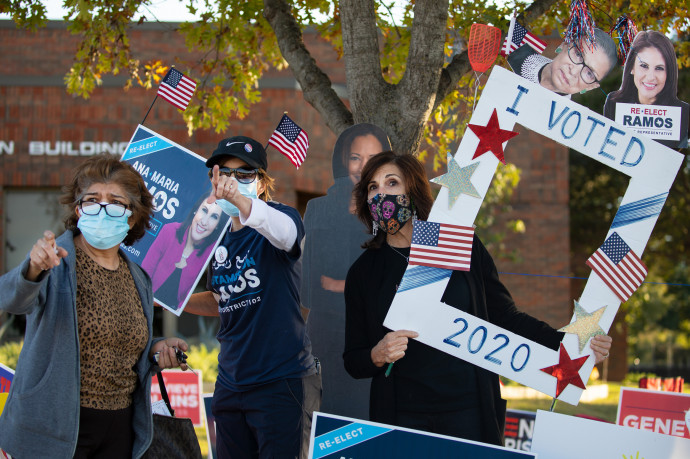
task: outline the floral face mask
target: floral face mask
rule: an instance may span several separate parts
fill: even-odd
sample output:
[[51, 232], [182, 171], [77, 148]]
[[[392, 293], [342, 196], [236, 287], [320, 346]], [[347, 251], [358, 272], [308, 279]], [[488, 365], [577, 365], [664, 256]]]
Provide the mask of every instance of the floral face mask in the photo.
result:
[[408, 194], [396, 195], [377, 194], [367, 201], [374, 224], [390, 235], [396, 234], [412, 216], [412, 204]]

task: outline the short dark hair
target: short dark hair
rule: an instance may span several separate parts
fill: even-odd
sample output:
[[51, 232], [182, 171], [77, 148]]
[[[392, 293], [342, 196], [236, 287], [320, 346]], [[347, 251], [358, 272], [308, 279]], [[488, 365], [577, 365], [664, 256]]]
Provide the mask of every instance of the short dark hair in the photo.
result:
[[74, 169], [72, 180], [62, 189], [63, 193], [59, 202], [69, 208], [64, 220], [65, 228], [79, 234], [77, 226], [78, 218], [75, 209], [78, 205], [86, 190], [95, 183], [113, 183], [119, 185], [127, 195], [132, 213], [130, 218], [134, 219], [134, 224], [123, 241], [127, 245], [131, 245], [145, 235], [146, 229], [150, 228], [150, 219], [153, 213], [153, 197], [147, 188], [141, 176], [130, 164], [120, 160], [118, 156], [107, 154], [99, 154], [88, 158]]
[[[356, 215], [364, 224], [370, 233], [373, 229], [373, 222], [368, 203], [368, 185], [379, 168], [387, 164], [394, 164], [400, 169], [407, 192], [412, 204], [412, 209], [417, 213], [417, 217], [422, 220], [427, 220], [433, 204], [433, 199], [428, 179], [424, 168], [421, 162], [411, 154], [399, 154], [392, 151], [386, 151], [373, 156], [363, 168], [360, 181], [355, 186], [353, 191]], [[379, 248], [386, 239], [386, 232], [380, 231], [375, 237], [363, 244], [363, 248]]]

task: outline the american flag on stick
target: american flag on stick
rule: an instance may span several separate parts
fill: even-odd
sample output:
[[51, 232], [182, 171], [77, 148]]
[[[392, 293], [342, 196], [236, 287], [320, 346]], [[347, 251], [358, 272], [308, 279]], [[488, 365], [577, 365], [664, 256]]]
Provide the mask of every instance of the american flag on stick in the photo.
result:
[[157, 94], [178, 108], [184, 111], [188, 105], [195, 90], [197, 83], [193, 80], [187, 77], [179, 71], [172, 67], [165, 76], [160, 85]]
[[269, 144], [276, 148], [292, 162], [298, 170], [305, 159], [309, 143], [308, 137], [307, 133], [303, 130], [292, 120], [285, 114], [284, 114], [275, 130], [269, 139]]
[[528, 45], [540, 54], [545, 50], [547, 43], [539, 38], [515, 21], [514, 15], [511, 19], [511, 25], [509, 29], [508, 35], [501, 49], [501, 55], [505, 57], [523, 45]]
[[647, 268], [641, 260], [617, 233], [613, 232], [600, 248], [585, 262], [606, 284], [616, 295], [624, 303], [643, 282], [648, 272]]
[[415, 220], [414, 224], [409, 261], [409, 265], [420, 265], [445, 269], [469, 271], [474, 233], [474, 228], [465, 226]]

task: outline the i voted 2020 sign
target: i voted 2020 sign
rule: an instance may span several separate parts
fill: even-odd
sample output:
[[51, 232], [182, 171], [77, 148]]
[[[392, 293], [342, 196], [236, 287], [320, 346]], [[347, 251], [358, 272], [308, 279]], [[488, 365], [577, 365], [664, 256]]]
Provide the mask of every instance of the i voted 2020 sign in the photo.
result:
[[590, 258], [592, 271], [582, 294], [576, 303], [575, 313], [558, 350], [553, 350], [472, 315], [442, 303], [441, 298], [450, 278], [451, 270], [409, 265], [383, 325], [392, 330], [407, 329], [417, 331], [421, 342], [569, 403], [577, 404], [594, 365], [589, 340], [595, 333], [608, 331], [620, 305], [641, 283], [645, 273], [635, 273], [636, 283], [629, 284], [627, 263], [632, 255], [641, 256], [683, 159], [683, 155], [596, 113], [500, 67], [494, 67], [470, 122], [473, 129], [467, 130], [454, 157], [449, 157], [448, 174], [436, 180], [443, 185], [434, 204], [428, 220], [442, 224], [472, 227], [499, 161], [504, 161], [502, 144], [513, 135], [512, 128], [518, 124], [569, 147], [630, 177], [629, 185], [602, 247], [614, 258], [612, 266], [599, 264], [600, 249]]

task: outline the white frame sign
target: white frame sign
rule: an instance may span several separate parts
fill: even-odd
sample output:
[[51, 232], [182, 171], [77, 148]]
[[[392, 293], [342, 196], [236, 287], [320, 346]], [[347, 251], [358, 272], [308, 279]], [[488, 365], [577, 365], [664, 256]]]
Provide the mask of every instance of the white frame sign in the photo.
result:
[[[501, 130], [510, 131], [518, 124], [588, 156], [630, 177], [629, 184], [607, 238], [615, 231], [637, 255], [641, 257], [667, 195], [684, 158], [681, 154], [626, 128], [603, 116], [500, 67], [494, 67], [471, 119], [470, 124], [485, 126], [497, 115]], [[435, 268], [436, 273], [420, 283], [415, 273], [421, 266], [409, 266], [383, 325], [393, 330], [408, 329], [419, 332], [418, 340], [428, 345], [574, 405], [579, 402], [583, 389], [570, 384], [558, 391], [556, 378], [542, 369], [559, 364], [559, 353], [443, 303], [441, 297], [449, 280], [451, 271]], [[428, 220], [445, 224], [472, 226], [499, 162], [498, 156], [489, 151], [475, 156], [480, 139], [468, 128], [454, 157], [452, 166], [471, 171], [469, 191], [449, 196], [449, 188], [442, 186]], [[609, 330], [622, 300], [592, 271], [577, 303], [589, 315], [603, 308], [598, 323], [604, 332]], [[578, 334], [567, 333], [561, 343], [571, 359], [592, 355], [591, 349], [584, 343], [580, 346]], [[578, 372], [583, 383], [587, 382], [595, 361], [589, 357]], [[578, 319], [574, 313], [571, 324]], [[655, 205], [646, 204], [653, 200]]]

